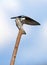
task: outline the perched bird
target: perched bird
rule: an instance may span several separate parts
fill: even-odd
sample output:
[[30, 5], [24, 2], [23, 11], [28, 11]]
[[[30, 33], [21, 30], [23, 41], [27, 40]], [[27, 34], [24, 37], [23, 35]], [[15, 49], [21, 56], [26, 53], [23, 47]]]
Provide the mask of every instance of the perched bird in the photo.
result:
[[27, 33], [24, 31], [22, 26], [24, 25], [22, 24], [33, 25], [39, 25], [41, 24], [31, 18], [27, 16], [21, 15], [22, 16], [12, 17], [11, 18], [11, 19], [15, 19], [16, 25], [18, 28], [18, 29], [22, 29], [24, 32], [25, 35]]

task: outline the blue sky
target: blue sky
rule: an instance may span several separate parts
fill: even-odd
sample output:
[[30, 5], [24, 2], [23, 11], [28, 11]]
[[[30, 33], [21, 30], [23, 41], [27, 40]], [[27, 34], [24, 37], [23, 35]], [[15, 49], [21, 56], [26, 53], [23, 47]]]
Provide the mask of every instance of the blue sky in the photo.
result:
[[30, 65], [43, 64], [47, 64], [47, 0], [0, 0], [0, 65], [9, 65], [10, 63], [10, 62], [12, 55], [16, 39], [18, 34], [18, 30], [16, 26], [14, 21], [16, 20], [13, 20], [9, 19], [13, 16], [24, 15], [28, 16], [38, 21], [38, 23], [39, 21], [41, 25], [39, 26], [32, 26], [24, 25], [23, 27], [27, 34], [22, 36], [19, 47], [15, 63], [15, 65], [22, 65], [20, 64], [25, 65]]

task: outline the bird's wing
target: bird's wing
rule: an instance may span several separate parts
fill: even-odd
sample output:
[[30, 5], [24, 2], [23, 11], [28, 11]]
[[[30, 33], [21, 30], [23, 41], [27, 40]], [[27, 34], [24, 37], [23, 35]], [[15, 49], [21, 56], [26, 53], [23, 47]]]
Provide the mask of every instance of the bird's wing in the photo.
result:
[[41, 24], [31, 18], [26, 16], [25, 15], [25, 20], [23, 20], [24, 22], [23, 21], [24, 24], [33, 25], [39, 25]]

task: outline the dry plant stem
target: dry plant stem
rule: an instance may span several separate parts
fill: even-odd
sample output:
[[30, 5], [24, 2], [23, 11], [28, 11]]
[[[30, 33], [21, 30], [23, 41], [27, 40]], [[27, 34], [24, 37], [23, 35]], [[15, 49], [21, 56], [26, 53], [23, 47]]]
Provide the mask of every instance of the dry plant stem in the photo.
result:
[[17, 54], [19, 44], [21, 37], [23, 33], [23, 30], [20, 29], [17, 37], [14, 49], [12, 57], [10, 64], [10, 65], [14, 65], [16, 56]]

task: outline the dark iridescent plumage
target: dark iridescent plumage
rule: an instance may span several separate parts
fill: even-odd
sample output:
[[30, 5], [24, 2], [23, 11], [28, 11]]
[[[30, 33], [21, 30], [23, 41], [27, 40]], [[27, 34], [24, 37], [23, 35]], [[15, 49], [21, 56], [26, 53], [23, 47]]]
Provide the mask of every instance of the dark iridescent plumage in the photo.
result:
[[23, 24], [34, 25], [40, 25], [40, 23], [39, 23], [33, 19], [27, 16], [22, 15], [22, 16], [13, 17], [10, 19], [16, 19], [17, 18], [21, 19], [22, 18], [26, 18], [20, 22]]

